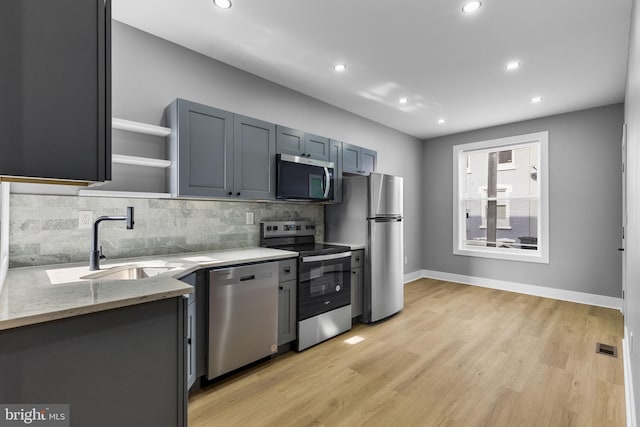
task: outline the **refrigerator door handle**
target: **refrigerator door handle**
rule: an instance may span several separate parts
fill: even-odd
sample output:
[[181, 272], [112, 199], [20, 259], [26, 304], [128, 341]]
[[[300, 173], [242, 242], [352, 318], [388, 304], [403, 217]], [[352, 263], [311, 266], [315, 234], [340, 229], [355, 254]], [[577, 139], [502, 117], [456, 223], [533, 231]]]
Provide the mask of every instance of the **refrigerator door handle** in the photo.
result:
[[372, 220], [372, 221], [381, 223], [386, 222], [402, 222], [402, 217], [370, 217], [372, 218], [367, 218], [368, 220]]

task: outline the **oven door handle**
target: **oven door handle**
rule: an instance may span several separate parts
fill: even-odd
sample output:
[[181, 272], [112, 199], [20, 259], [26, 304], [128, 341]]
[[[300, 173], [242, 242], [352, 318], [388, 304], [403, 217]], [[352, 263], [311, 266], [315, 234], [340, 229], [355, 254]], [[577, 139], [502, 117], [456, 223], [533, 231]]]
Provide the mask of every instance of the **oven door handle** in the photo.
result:
[[348, 252], [344, 252], [333, 254], [323, 255], [319, 255], [307, 256], [301, 257], [301, 263], [311, 262], [315, 262], [333, 260], [344, 258], [351, 257], [352, 254], [349, 250]]

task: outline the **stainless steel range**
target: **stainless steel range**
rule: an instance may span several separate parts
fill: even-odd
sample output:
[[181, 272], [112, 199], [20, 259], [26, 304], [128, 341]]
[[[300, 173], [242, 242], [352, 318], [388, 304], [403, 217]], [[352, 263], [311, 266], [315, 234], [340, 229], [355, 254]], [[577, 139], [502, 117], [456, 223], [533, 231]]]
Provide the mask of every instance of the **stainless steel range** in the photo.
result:
[[297, 325], [296, 351], [301, 351], [325, 340], [351, 329], [351, 274], [350, 247], [316, 243], [314, 237], [316, 229], [315, 223], [311, 221], [273, 221], [260, 223], [260, 242], [261, 246], [298, 252]]

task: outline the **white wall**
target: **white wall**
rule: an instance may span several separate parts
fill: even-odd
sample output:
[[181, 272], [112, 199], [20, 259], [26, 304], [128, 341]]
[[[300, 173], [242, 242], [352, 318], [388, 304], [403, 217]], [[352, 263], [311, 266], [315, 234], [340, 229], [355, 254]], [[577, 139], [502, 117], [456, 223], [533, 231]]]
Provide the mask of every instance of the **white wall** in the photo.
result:
[[[634, 0], [632, 12], [626, 89], [625, 98], [625, 120], [627, 128], [627, 237], [625, 254], [627, 259], [625, 275], [627, 290], [626, 297], [625, 325], [628, 333], [636, 335], [638, 340], [640, 332], [640, 264], [638, 260], [640, 256], [640, 7], [637, 0]], [[635, 407], [640, 408], [640, 356], [639, 342], [634, 344], [629, 340], [625, 344], [630, 347], [630, 363], [635, 391]]]
[[118, 22], [114, 21], [112, 38], [113, 84], [113, 116], [155, 124], [162, 124], [164, 107], [178, 97], [339, 140], [373, 149], [378, 152], [378, 171], [403, 176], [405, 184], [405, 251], [409, 262], [405, 269], [405, 273], [422, 269], [421, 217], [420, 213], [421, 141], [407, 135], [225, 64]]
[[[621, 235], [621, 163], [620, 148], [622, 132], [623, 104], [608, 106], [505, 125], [427, 140], [423, 152], [424, 185], [421, 197], [424, 201], [425, 229], [424, 235], [425, 249], [424, 268], [435, 271], [613, 297], [621, 298], [621, 255], [618, 251]], [[550, 264], [529, 263], [453, 255], [452, 232], [453, 223], [452, 152], [453, 145], [531, 133], [549, 130]]]

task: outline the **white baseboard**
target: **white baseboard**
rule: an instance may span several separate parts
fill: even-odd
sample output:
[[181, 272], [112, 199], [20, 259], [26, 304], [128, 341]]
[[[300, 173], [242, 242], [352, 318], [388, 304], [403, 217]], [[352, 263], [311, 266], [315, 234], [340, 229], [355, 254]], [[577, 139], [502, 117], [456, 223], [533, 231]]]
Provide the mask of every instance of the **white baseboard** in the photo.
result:
[[625, 386], [626, 419], [628, 427], [637, 427], [636, 419], [635, 402], [633, 385], [633, 381], [630, 363], [630, 341], [626, 325], [624, 331], [624, 337], [622, 345], [623, 349], [624, 382]]
[[622, 299], [613, 297], [546, 287], [492, 279], [428, 270], [418, 270], [404, 276], [405, 283], [422, 278], [429, 278], [501, 290], [548, 298], [591, 305], [622, 310]]
[[423, 272], [425, 270], [419, 270], [404, 275], [404, 284], [406, 284], [415, 280], [420, 279], [424, 277]]

